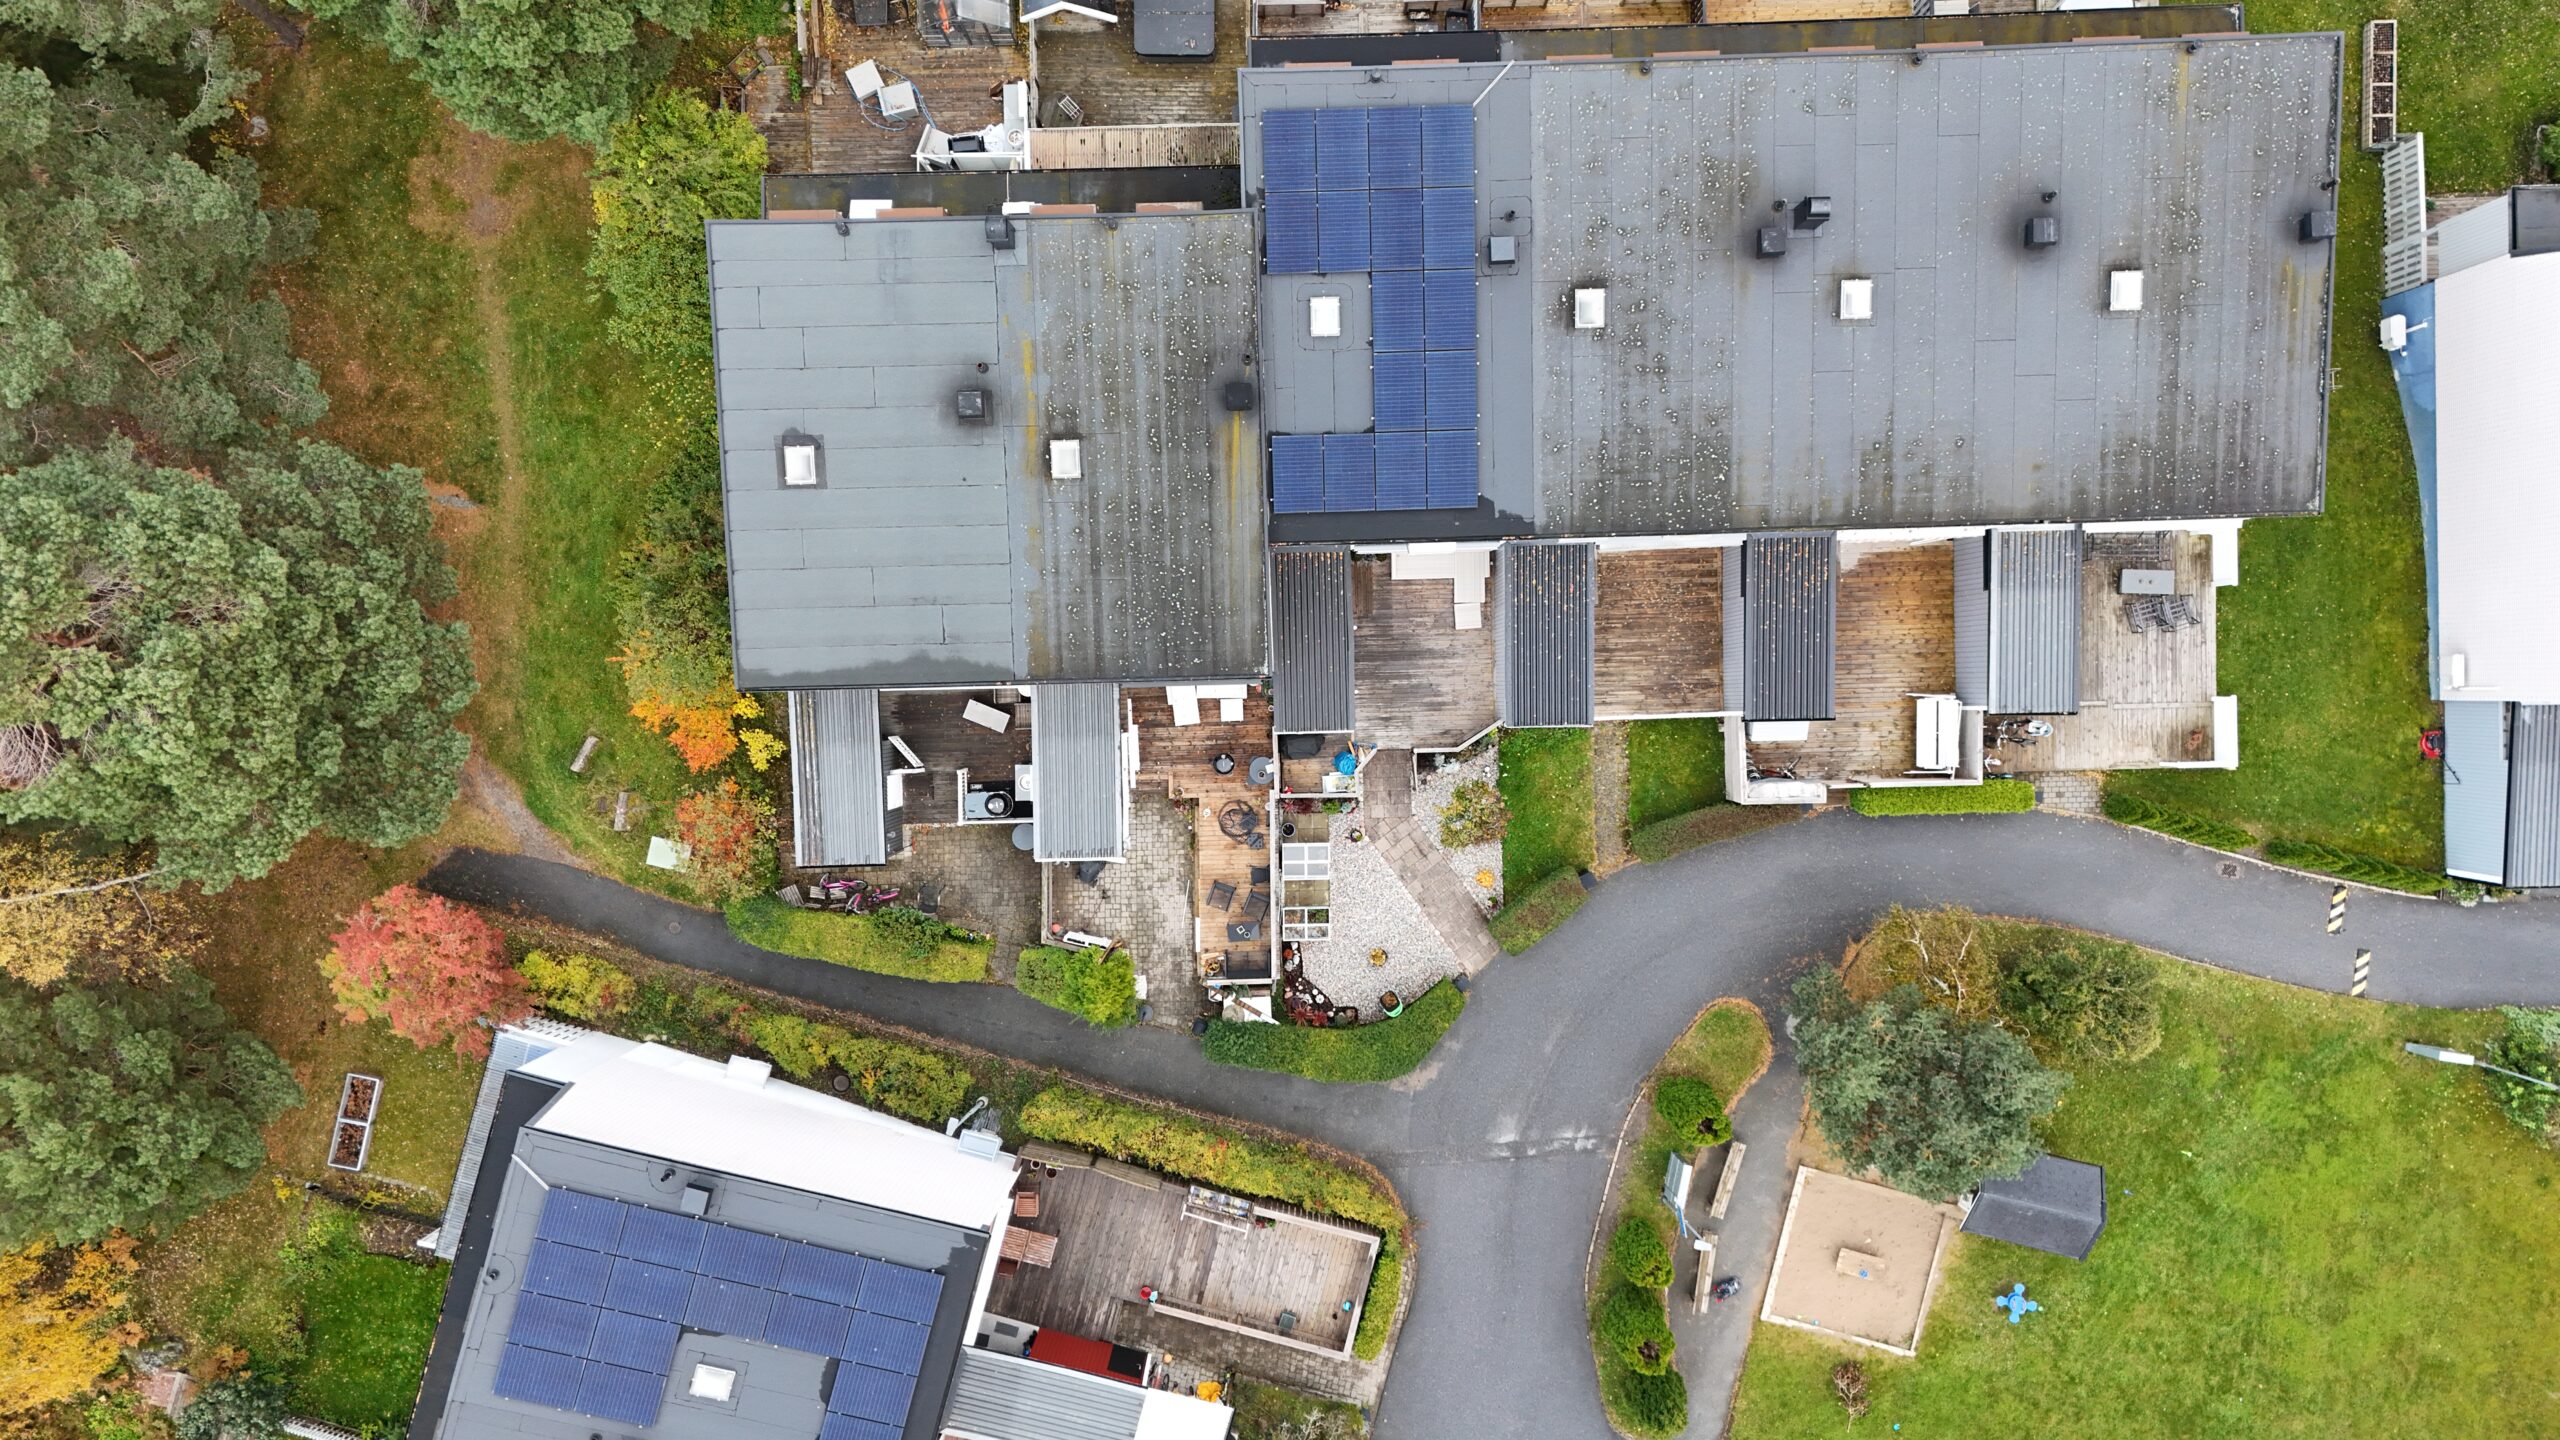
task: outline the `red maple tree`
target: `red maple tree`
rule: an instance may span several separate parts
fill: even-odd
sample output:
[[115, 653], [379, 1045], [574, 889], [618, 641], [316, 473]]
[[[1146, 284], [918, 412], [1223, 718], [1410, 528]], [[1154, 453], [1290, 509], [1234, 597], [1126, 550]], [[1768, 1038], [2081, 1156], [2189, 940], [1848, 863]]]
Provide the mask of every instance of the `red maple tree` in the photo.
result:
[[423, 1048], [449, 1042], [464, 1059], [483, 1059], [490, 1050], [489, 1032], [479, 1021], [501, 1023], [521, 1018], [533, 1009], [527, 985], [507, 959], [502, 933], [477, 913], [400, 884], [358, 909], [333, 939], [333, 949], [321, 962], [341, 1012], [354, 1022], [381, 1019], [397, 1034]]

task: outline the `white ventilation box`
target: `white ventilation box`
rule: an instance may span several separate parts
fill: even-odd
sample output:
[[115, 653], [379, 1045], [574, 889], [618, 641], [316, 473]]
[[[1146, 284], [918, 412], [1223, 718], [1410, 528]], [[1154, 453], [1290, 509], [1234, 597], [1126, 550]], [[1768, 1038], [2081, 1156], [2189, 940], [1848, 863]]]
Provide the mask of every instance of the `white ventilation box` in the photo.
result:
[[1080, 439], [1057, 439], [1050, 442], [1050, 474], [1053, 479], [1071, 480], [1083, 478]]
[[1573, 328], [1594, 330], [1604, 328], [1606, 321], [1606, 289], [1594, 287], [1573, 290]]
[[883, 76], [876, 61], [867, 59], [846, 71], [845, 76], [848, 87], [859, 101], [870, 99], [879, 94], [884, 84]]
[[883, 86], [878, 93], [877, 102], [885, 118], [898, 118], [919, 113], [920, 108], [916, 89], [911, 82], [899, 81]]
[[727, 1061], [726, 1076], [734, 1084], [747, 1088], [761, 1088], [769, 1081], [772, 1071], [770, 1062], [749, 1057], [733, 1055]]
[[2140, 311], [2143, 307], [2144, 273], [2141, 269], [2117, 269], [2109, 273], [2108, 308], [2110, 312], [2124, 313]]
[[726, 1405], [733, 1400], [737, 1374], [736, 1370], [706, 1363], [696, 1363], [689, 1380], [688, 1393], [691, 1397]]
[[1339, 338], [1342, 333], [1342, 297], [1335, 295], [1318, 295], [1309, 298], [1309, 334], [1315, 338]]
[[1838, 303], [1838, 318], [1843, 321], [1863, 321], [1872, 319], [1874, 283], [1871, 278], [1847, 278], [1840, 281]]
[[813, 441], [793, 441], [783, 445], [784, 482], [787, 487], [811, 487], [818, 484], [818, 445]]

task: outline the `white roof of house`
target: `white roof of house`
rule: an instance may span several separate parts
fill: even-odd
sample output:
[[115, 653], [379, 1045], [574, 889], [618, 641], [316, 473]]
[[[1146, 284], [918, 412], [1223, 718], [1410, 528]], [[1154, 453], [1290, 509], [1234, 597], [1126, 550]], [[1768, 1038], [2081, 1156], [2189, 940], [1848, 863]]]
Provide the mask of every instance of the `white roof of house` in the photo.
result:
[[594, 1034], [534, 1060], [519, 1072], [567, 1086], [529, 1127], [684, 1164], [839, 1198], [976, 1230], [994, 1230], [1008, 1208], [1014, 1168], [1010, 1156], [971, 1153], [949, 1136], [773, 1078], [760, 1062], [720, 1063], [657, 1045]]
[[[2500, 256], [2443, 276], [2436, 282], [2434, 324], [2438, 533], [2438, 643], [2444, 699], [2560, 703], [2560, 648], [2551, 638], [2560, 627], [2560, 581], [2555, 581], [2551, 558], [2560, 539], [2560, 451], [2548, 424], [2560, 377], [2560, 253]], [[2459, 689], [2451, 672], [2455, 654], [2462, 657]]]

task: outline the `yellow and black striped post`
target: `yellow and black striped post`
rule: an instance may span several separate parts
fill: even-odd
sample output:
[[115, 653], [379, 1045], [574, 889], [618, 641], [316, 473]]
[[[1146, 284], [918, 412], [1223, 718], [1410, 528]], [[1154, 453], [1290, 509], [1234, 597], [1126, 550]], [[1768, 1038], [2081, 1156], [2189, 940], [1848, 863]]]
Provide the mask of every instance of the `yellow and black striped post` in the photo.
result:
[[2372, 955], [2370, 950], [2359, 949], [2355, 956], [2349, 993], [2352, 998], [2365, 996], [2368, 986]]
[[2340, 934], [2344, 923], [2348, 892], [2348, 887], [2340, 885], [2334, 887], [2331, 895], [2326, 929], [2329, 934]]

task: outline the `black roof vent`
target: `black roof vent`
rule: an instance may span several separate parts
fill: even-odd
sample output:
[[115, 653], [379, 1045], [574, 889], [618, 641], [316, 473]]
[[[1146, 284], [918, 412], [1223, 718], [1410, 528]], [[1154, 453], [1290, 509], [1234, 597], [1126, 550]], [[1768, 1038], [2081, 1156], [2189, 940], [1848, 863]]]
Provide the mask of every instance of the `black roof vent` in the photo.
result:
[[2324, 209], [2315, 209], [2304, 213], [2299, 220], [2299, 237], [2303, 243], [2315, 243], [2334, 239], [2336, 234], [2336, 224], [2334, 212]]
[[1221, 390], [1221, 401], [1224, 408], [1231, 412], [1251, 412], [1256, 406], [1256, 392], [1252, 382], [1244, 380], [1233, 380], [1225, 383]]
[[990, 393], [981, 388], [963, 388], [955, 393], [955, 415], [963, 421], [981, 421], [987, 419], [990, 412]]
[[1757, 234], [1757, 255], [1763, 259], [1781, 257], [1786, 253], [1788, 232], [1786, 226], [1773, 224], [1759, 227]]
[[1814, 195], [1801, 198], [1794, 207], [1794, 226], [1800, 232], [1817, 232], [1832, 216], [1832, 202], [1829, 196]]
[[991, 249], [1002, 251], [1015, 249], [1015, 228], [1011, 217], [1000, 212], [988, 214], [985, 220], [985, 237]]
[[2058, 218], [2048, 214], [2034, 216], [2027, 220], [2024, 229], [2024, 245], [2030, 249], [2051, 248], [2058, 244]]

